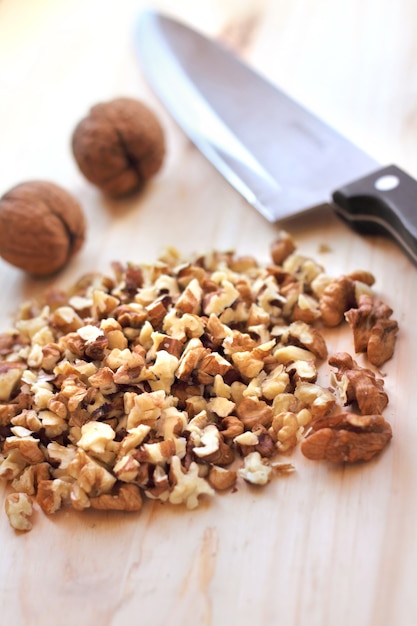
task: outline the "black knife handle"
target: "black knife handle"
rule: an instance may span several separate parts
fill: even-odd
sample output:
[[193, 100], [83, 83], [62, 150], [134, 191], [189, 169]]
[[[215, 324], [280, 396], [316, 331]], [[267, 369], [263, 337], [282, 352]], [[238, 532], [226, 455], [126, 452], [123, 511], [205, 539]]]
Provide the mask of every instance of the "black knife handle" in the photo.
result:
[[396, 166], [390, 165], [379, 170], [365, 177], [348, 184], [333, 193], [334, 207], [335, 211], [354, 228], [366, 233], [387, 233], [394, 237], [405, 252], [416, 265], [417, 263], [417, 181]]

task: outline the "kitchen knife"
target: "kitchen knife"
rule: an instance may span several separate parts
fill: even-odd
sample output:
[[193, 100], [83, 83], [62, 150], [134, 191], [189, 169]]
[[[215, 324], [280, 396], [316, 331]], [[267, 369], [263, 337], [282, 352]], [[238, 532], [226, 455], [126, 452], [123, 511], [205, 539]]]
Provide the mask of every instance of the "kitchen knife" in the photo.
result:
[[174, 19], [151, 10], [141, 13], [135, 32], [135, 44], [145, 74], [151, 86], [176, 121], [205, 156], [245, 198], [271, 222], [279, 221], [329, 201], [340, 216], [357, 229], [366, 232], [385, 232], [394, 237], [413, 262], [417, 264], [417, 181], [396, 166], [381, 167], [377, 162], [253, 70], [226, 48]]

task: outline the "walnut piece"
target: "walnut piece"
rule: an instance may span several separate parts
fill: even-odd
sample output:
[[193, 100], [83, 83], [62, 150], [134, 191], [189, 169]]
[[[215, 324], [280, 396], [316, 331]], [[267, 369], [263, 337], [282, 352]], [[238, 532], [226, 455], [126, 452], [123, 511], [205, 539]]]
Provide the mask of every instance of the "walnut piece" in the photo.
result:
[[14, 391], [20, 382], [25, 365], [20, 362], [6, 361], [4, 362], [0, 362], [0, 401], [7, 401], [11, 400]]
[[349, 310], [344, 314], [351, 327], [353, 332], [355, 351], [359, 353], [366, 352], [368, 358], [371, 363], [377, 367], [379, 367], [392, 357], [394, 350], [398, 328], [398, 323], [390, 318], [393, 312], [391, 308], [377, 299], [367, 294], [362, 294], [359, 298], [358, 307]]
[[198, 467], [196, 463], [192, 462], [187, 473], [183, 469], [180, 460], [176, 455], [172, 460], [171, 469], [174, 485], [175, 485], [169, 497], [169, 501], [173, 504], [180, 504], [184, 503], [189, 510], [198, 507], [198, 498], [202, 495], [213, 495], [213, 490], [210, 486], [207, 481], [202, 478], [198, 475]]
[[23, 531], [29, 531], [32, 527], [32, 523], [29, 518], [31, 517], [33, 511], [32, 498], [24, 493], [12, 493], [7, 496], [5, 502], [5, 510], [11, 526], [16, 530]]
[[320, 299], [320, 308], [323, 325], [331, 327], [338, 326], [344, 319], [344, 313], [355, 304], [355, 296], [354, 281], [348, 277], [344, 276], [333, 280], [325, 287]]
[[301, 452], [308, 458], [312, 460], [325, 460], [336, 463], [341, 462], [352, 463], [360, 461], [368, 461], [381, 452], [392, 438], [392, 430], [388, 422], [380, 415], [365, 415], [361, 416], [353, 413], [343, 413], [316, 424], [312, 431], [301, 444]]
[[211, 486], [217, 491], [223, 491], [231, 488], [235, 485], [237, 478], [237, 471], [227, 469], [214, 465], [210, 469], [208, 476], [208, 481]]
[[290, 234], [284, 231], [280, 231], [277, 238], [274, 241], [271, 246], [271, 256], [273, 261], [275, 265], [281, 265], [287, 257], [295, 251], [296, 247], [295, 243]]
[[69, 497], [71, 487], [70, 483], [58, 478], [51, 480], [41, 480], [39, 483], [36, 496], [36, 500], [39, 505], [46, 514], [51, 515], [61, 508], [65, 499]]
[[388, 395], [383, 391], [384, 383], [382, 379], [376, 378], [375, 374], [371, 370], [359, 366], [348, 353], [338, 353], [329, 358], [329, 364], [339, 369], [335, 377], [345, 405], [356, 402], [362, 415], [379, 414], [384, 410], [388, 403]]
[[0, 255], [9, 263], [35, 276], [44, 276], [51, 275], [61, 270], [81, 247], [85, 239], [86, 223], [83, 211], [78, 202], [65, 190], [51, 182], [43, 181], [27, 181], [16, 186], [3, 195], [0, 201]]
[[103, 510], [111, 510], [132, 512], [136, 512], [141, 510], [143, 502], [140, 491], [138, 486], [134, 484], [121, 484], [114, 493], [108, 494], [102, 494], [96, 497], [91, 498], [90, 501], [92, 508]]
[[110, 101], [99, 103], [92, 107], [87, 116], [79, 122], [74, 131], [72, 139], [73, 154], [81, 171], [88, 180], [110, 196], [117, 197], [126, 195], [140, 190], [146, 181], [160, 169], [165, 155], [165, 140], [162, 128], [155, 114], [143, 103], [131, 98], [118, 98]]
[[262, 458], [259, 452], [255, 451], [245, 457], [244, 467], [238, 470], [238, 475], [242, 477], [245, 481], [254, 485], [266, 485], [271, 479], [272, 468]]

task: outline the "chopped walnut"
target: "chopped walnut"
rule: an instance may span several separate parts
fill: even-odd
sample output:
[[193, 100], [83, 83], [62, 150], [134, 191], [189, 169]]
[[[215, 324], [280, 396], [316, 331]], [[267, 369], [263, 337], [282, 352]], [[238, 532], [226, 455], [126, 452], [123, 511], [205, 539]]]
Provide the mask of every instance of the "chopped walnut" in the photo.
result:
[[375, 284], [375, 278], [372, 273], [365, 270], [354, 270], [348, 274], [348, 278], [356, 282], [361, 283], [370, 287]]
[[394, 320], [390, 319], [393, 312], [391, 308], [368, 294], [362, 294], [359, 299], [358, 308], [352, 308], [346, 312], [345, 316], [351, 327], [353, 332], [355, 352], [366, 352], [370, 362], [377, 367], [379, 367], [392, 357], [394, 350], [398, 328], [398, 323]]
[[32, 523], [30, 520], [33, 510], [32, 498], [25, 493], [12, 493], [7, 496], [5, 502], [5, 510], [11, 526], [16, 530], [23, 531], [29, 531], [32, 527]]
[[280, 363], [286, 364], [302, 360], [307, 361], [312, 361], [314, 362], [316, 358], [314, 353], [309, 350], [296, 346], [292, 345], [278, 347], [274, 352], [273, 355], [276, 360]]
[[146, 392], [139, 394], [132, 392], [126, 392], [124, 396], [124, 403], [127, 416], [127, 428], [131, 429], [142, 424], [149, 425], [151, 428], [155, 426], [157, 419], [159, 418], [166, 403], [166, 395], [163, 389], [151, 392]]
[[354, 281], [345, 275], [330, 282], [324, 289], [320, 299], [320, 308], [322, 320], [325, 326], [333, 327], [341, 324], [344, 319], [344, 315], [355, 303], [355, 294]]
[[314, 279], [323, 272], [323, 267], [312, 259], [311, 259], [299, 254], [295, 251], [284, 260], [282, 267], [285, 271], [291, 274], [305, 287], [310, 287]]
[[231, 488], [235, 485], [237, 478], [237, 471], [227, 469], [214, 465], [210, 469], [208, 476], [208, 481], [211, 486], [217, 491], [223, 491]]
[[59, 477], [68, 475], [68, 468], [70, 464], [74, 459], [77, 453], [76, 447], [64, 446], [55, 441], [53, 441], [47, 445], [47, 458], [51, 465], [53, 476], [57, 478]]
[[41, 463], [27, 466], [12, 482], [12, 486], [16, 491], [25, 493], [28, 495], [33, 496], [37, 493], [39, 485], [42, 480], [49, 480], [51, 471], [49, 465], [46, 461]]
[[319, 306], [319, 303], [315, 297], [305, 293], [299, 293], [292, 310], [291, 319], [293, 321], [299, 321], [311, 324], [320, 319], [321, 314]]
[[230, 447], [225, 443], [222, 434], [214, 424], [208, 424], [201, 433], [200, 445], [193, 448], [194, 454], [199, 458], [207, 462], [221, 466], [230, 464], [234, 458], [234, 454]]
[[140, 490], [138, 486], [134, 484], [120, 484], [115, 493], [107, 493], [91, 498], [90, 501], [92, 508], [102, 510], [111, 510], [131, 512], [136, 512], [141, 510], [143, 502]]
[[260, 381], [260, 395], [267, 400], [272, 401], [278, 396], [286, 392], [290, 384], [290, 378], [286, 367], [282, 364], [278, 364], [264, 377]]
[[68, 475], [76, 479], [83, 490], [89, 495], [99, 495], [103, 493], [108, 493], [113, 487], [117, 479], [104, 467], [87, 455], [82, 449], [78, 449], [74, 458], [70, 463], [68, 467]]
[[158, 499], [164, 502], [168, 500], [170, 491], [170, 484], [168, 475], [166, 469], [159, 465], [155, 467], [153, 472], [152, 479], [153, 486], [148, 487], [145, 491], [146, 496], [152, 499]]
[[244, 462], [244, 467], [238, 470], [238, 475], [242, 477], [247, 482], [256, 485], [266, 485], [271, 479], [272, 468], [262, 458], [259, 452], [255, 451], [247, 455]]
[[176, 377], [182, 381], [189, 381], [192, 377], [195, 371], [197, 371], [204, 357], [210, 353], [209, 349], [204, 347], [199, 338], [194, 338], [189, 341], [179, 361], [178, 367], [176, 371]]
[[214, 492], [206, 480], [200, 477], [198, 473], [198, 467], [196, 463], [192, 462], [187, 472], [183, 471], [179, 457], [173, 456], [171, 464], [171, 470], [174, 486], [169, 496], [169, 501], [173, 504], [180, 504], [184, 503], [189, 510], [198, 507], [198, 498], [202, 495], [214, 495]]
[[[302, 446], [308, 457], [366, 459], [389, 435], [381, 414], [388, 399], [381, 382], [370, 370], [360, 367], [349, 355], [335, 354], [328, 362], [334, 368], [329, 389], [319, 383], [327, 355], [328, 328], [346, 319], [353, 329], [356, 350], [366, 352], [369, 361], [378, 367], [393, 353], [398, 325], [391, 318], [392, 311], [373, 295], [374, 276], [359, 270], [334, 279], [328, 276], [321, 265], [297, 252], [291, 236], [282, 232], [271, 247], [272, 262], [262, 266], [252, 256], [216, 251], [184, 260], [174, 248], [168, 249], [154, 264], [112, 263], [113, 276], [88, 273], [66, 292], [54, 288], [45, 294], [44, 302], [23, 304], [13, 329], [0, 335], [0, 477], [15, 489], [16, 516], [9, 521], [30, 528], [31, 497], [47, 515], [63, 508], [139, 511], [145, 498], [196, 508], [202, 496], [233, 488], [239, 480], [264, 485], [276, 474], [274, 467], [286, 471], [293, 466], [279, 461], [280, 455], [291, 453], [307, 434]], [[341, 414], [343, 405], [366, 415]]]
[[236, 406], [235, 402], [221, 396], [217, 396], [210, 399], [207, 405], [208, 410], [214, 413], [218, 416], [222, 418], [226, 417], [232, 413]]
[[206, 315], [214, 314], [219, 315], [227, 308], [231, 306], [239, 297], [239, 292], [230, 280], [222, 280], [218, 290], [206, 294], [203, 301], [203, 310]]
[[320, 417], [329, 414], [336, 404], [336, 397], [328, 390], [315, 383], [311, 383], [302, 381], [297, 383], [294, 393], [295, 398], [301, 401], [311, 412], [313, 418]]
[[70, 494], [70, 502], [73, 509], [79, 511], [83, 511], [91, 506], [90, 499], [86, 493], [77, 482], [76, 482], [71, 485]]
[[163, 464], [171, 460], [173, 456], [177, 453], [178, 449], [176, 444], [178, 444], [178, 440], [170, 439], [165, 440], [152, 443], [146, 443], [142, 444], [135, 454], [135, 458], [141, 462], [149, 462], [155, 465], [162, 463]]
[[326, 460], [332, 462], [346, 462], [351, 463], [359, 461], [368, 461], [381, 452], [392, 438], [392, 431], [390, 426], [381, 415], [366, 415], [362, 416], [352, 413], [343, 413], [320, 423], [318, 428], [313, 430], [302, 443], [301, 448], [303, 455], [312, 460]]
[[291, 377], [293, 381], [297, 382], [300, 381], [304, 381], [314, 383], [317, 379], [318, 373], [314, 362], [310, 361], [299, 360], [289, 364], [287, 367], [287, 370]]
[[149, 384], [152, 390], [153, 391], [162, 390], [166, 393], [169, 393], [174, 382], [175, 378], [175, 374], [178, 368], [179, 360], [177, 357], [164, 350], [159, 350], [156, 354], [154, 364], [148, 367], [148, 371], [155, 376], [155, 380], [149, 379]]
[[265, 360], [273, 351], [275, 344], [274, 339], [255, 347], [251, 351], [237, 352], [232, 353], [232, 360], [234, 364], [243, 377], [249, 379], [257, 376], [264, 367]]
[[36, 411], [32, 409], [23, 409], [22, 411], [10, 419], [9, 422], [15, 426], [20, 426], [26, 428], [28, 431], [37, 432], [42, 428], [42, 422]]
[[384, 390], [384, 381], [376, 377], [374, 372], [366, 368], [360, 367], [348, 353], [338, 353], [329, 358], [329, 364], [337, 368], [338, 370], [335, 375], [335, 379], [342, 396], [344, 406], [356, 402], [362, 415], [379, 414], [384, 410], [388, 403], [388, 396]]
[[291, 236], [286, 231], [281, 231], [276, 239], [272, 244], [271, 249], [271, 255], [273, 262], [277, 265], [281, 265], [287, 257], [295, 251], [296, 247], [295, 243]]
[[107, 448], [110, 442], [112, 442], [115, 437], [115, 433], [110, 425], [102, 422], [91, 421], [84, 424], [81, 428], [81, 436], [76, 445], [87, 452], [91, 452], [99, 456], [103, 455]]
[[245, 427], [242, 421], [238, 418], [234, 416], [228, 416], [222, 420], [222, 434], [224, 438], [234, 438], [239, 435], [243, 433]]
[[36, 500], [37, 502], [44, 512], [50, 515], [54, 513], [62, 507], [64, 501], [70, 496], [71, 484], [59, 478], [51, 480], [43, 480], [39, 483], [36, 496]]
[[326, 343], [321, 333], [317, 329], [306, 323], [301, 321], [295, 321], [288, 326], [288, 333], [289, 341], [297, 342], [297, 344], [313, 353], [318, 358], [324, 360], [327, 356], [327, 348]]
[[43, 452], [39, 447], [39, 440], [33, 437], [29, 431], [22, 427], [17, 426], [12, 429], [17, 435], [12, 435], [6, 438], [3, 445], [3, 450], [5, 453], [14, 449], [18, 449], [23, 460], [28, 464], [36, 464], [44, 461], [44, 456]]
[[147, 424], [139, 424], [138, 426], [128, 429], [127, 433], [121, 441], [118, 450], [118, 458], [127, 454], [132, 450], [140, 446], [151, 431], [151, 426]]
[[203, 295], [203, 291], [198, 280], [194, 277], [188, 284], [176, 301], [175, 306], [176, 310], [185, 313], [200, 314], [201, 304]]
[[276, 414], [274, 417], [269, 432], [271, 436], [276, 442], [277, 448], [282, 452], [287, 452], [295, 447], [297, 444], [303, 431], [303, 429], [298, 420], [297, 415], [298, 414], [289, 411]]
[[246, 428], [252, 429], [251, 428], [256, 425], [260, 425], [269, 426], [272, 421], [273, 413], [271, 406], [266, 403], [265, 401], [253, 398], [245, 398], [237, 405], [237, 415]]
[[25, 367], [24, 363], [16, 362], [7, 362], [0, 362], [0, 401], [6, 401], [10, 400], [21, 379]]
[[127, 454], [119, 459], [114, 466], [113, 470], [117, 477], [120, 481], [129, 483], [135, 481], [136, 478], [139, 472], [140, 462], [131, 454]]

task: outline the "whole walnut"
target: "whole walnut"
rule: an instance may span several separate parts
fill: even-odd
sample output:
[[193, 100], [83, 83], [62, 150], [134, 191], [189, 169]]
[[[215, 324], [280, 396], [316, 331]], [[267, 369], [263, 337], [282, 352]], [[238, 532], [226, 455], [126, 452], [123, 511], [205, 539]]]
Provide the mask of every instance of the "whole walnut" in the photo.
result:
[[0, 255], [4, 260], [34, 276], [45, 276], [53, 274], [64, 267], [72, 256], [81, 248], [85, 237], [86, 223], [83, 211], [78, 202], [65, 190], [53, 183], [45, 181], [28, 181], [15, 186], [0, 198]]
[[165, 154], [165, 138], [163, 130], [155, 114], [143, 103], [131, 98], [119, 98], [106, 102], [100, 103], [92, 107], [88, 115], [78, 123], [72, 137], [72, 148], [75, 159], [81, 171], [88, 180], [110, 196], [119, 197], [139, 191], [147, 180], [151, 178], [161, 167]]

